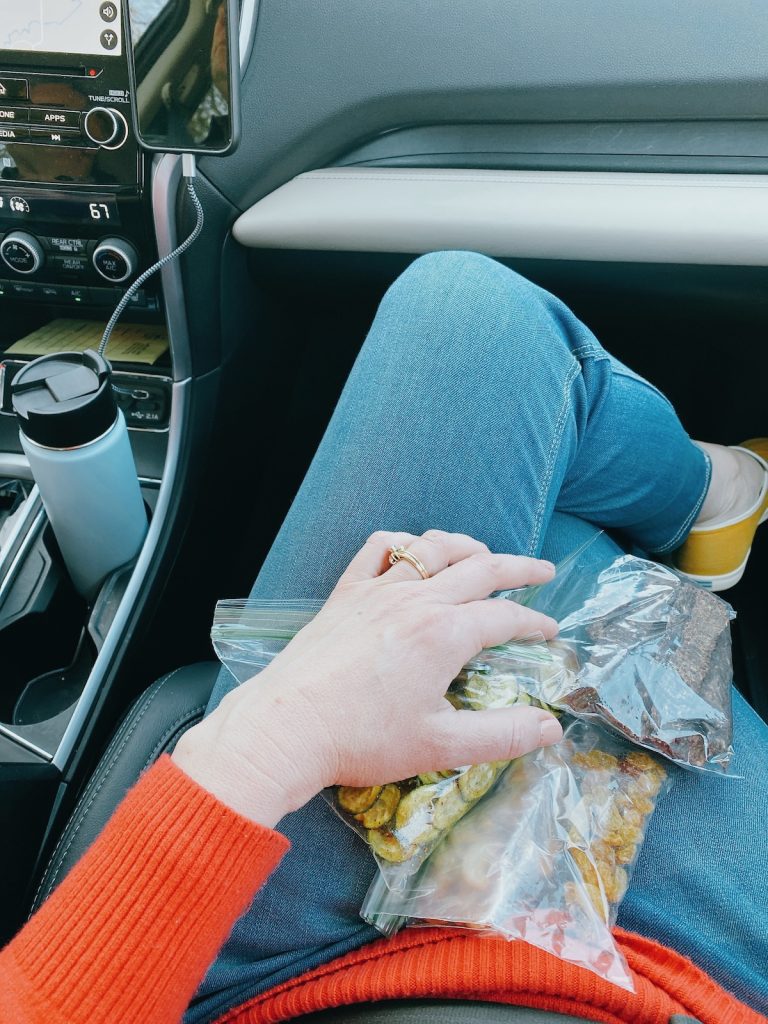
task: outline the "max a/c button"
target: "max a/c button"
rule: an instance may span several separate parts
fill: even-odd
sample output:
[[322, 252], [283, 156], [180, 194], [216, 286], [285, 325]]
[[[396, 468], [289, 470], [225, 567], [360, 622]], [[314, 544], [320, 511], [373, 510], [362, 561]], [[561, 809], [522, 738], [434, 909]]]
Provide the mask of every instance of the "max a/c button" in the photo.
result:
[[4, 101], [20, 99], [27, 100], [29, 92], [27, 79], [9, 78], [2, 77], [0, 80], [0, 102]]

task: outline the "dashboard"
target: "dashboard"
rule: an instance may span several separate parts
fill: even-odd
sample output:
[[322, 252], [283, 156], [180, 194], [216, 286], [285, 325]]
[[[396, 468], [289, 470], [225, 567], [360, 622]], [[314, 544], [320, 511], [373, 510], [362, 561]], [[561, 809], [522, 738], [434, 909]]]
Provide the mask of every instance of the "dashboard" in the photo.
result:
[[[144, 164], [131, 125], [128, 70], [123, 43], [120, 0], [85, 3], [80, 0], [38, 0], [32, 5], [0, 0], [0, 301], [65, 307], [112, 308], [137, 274], [153, 261], [155, 252], [148, 212], [144, 203]], [[141, 309], [158, 310], [158, 291], [142, 291], [136, 303]]]
[[205, 160], [201, 166], [219, 190], [241, 211], [298, 174], [337, 163], [374, 161], [411, 166], [477, 167], [763, 173], [768, 172], [768, 138], [765, 100], [768, 74], [763, 43], [768, 25], [764, 6], [745, 0], [681, 0], [673, 5], [665, 0], [550, 0], [545, 6], [518, 0], [393, 0], [365, 3], [353, 0], [261, 0], [242, 89], [244, 133], [238, 151], [225, 161]]

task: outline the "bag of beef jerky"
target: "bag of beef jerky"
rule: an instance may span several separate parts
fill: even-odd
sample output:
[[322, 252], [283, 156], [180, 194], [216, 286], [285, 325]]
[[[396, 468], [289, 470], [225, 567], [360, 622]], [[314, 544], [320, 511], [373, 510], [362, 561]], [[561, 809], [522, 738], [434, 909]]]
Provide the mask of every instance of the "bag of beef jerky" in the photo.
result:
[[732, 669], [730, 623], [735, 614], [729, 604], [662, 565], [628, 554], [607, 562], [595, 561], [594, 549], [586, 548], [560, 567], [554, 581], [528, 594], [515, 594], [514, 598], [560, 620], [560, 636], [550, 646], [554, 663], [541, 667], [533, 696], [580, 718], [607, 725], [636, 744], [657, 752], [686, 768], [726, 772], [733, 754], [731, 695]]

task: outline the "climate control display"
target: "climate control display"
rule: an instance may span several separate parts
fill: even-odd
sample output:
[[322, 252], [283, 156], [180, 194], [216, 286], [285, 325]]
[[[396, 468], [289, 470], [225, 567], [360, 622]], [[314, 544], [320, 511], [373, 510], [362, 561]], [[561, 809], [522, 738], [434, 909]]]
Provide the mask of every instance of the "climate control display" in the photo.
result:
[[92, 224], [108, 229], [121, 226], [118, 204], [114, 195], [88, 195], [49, 191], [17, 191], [1, 190], [0, 195], [0, 228], [21, 226], [27, 220], [72, 224]]

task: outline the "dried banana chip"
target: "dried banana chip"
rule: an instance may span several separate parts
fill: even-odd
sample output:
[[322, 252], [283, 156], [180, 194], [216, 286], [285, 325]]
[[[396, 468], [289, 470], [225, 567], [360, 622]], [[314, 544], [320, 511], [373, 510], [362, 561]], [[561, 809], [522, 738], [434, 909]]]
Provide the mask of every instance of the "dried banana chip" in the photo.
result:
[[390, 863], [401, 863], [409, 859], [414, 853], [414, 847], [403, 846], [397, 838], [391, 831], [383, 829], [370, 829], [367, 834], [367, 840], [375, 855]]
[[457, 783], [453, 782], [434, 802], [432, 822], [435, 827], [442, 830], [448, 829], [460, 819], [470, 807], [463, 799]]
[[417, 779], [425, 786], [437, 784], [446, 778], [450, 778], [454, 776], [459, 772], [456, 768], [451, 770], [428, 772], [420, 774]]
[[397, 808], [395, 819], [395, 826], [399, 840], [406, 845], [420, 845], [434, 838], [437, 831], [433, 825], [433, 808], [437, 795], [437, 786], [421, 786], [411, 791], [402, 798]]
[[472, 766], [458, 778], [458, 785], [462, 798], [468, 803], [477, 801], [491, 788], [497, 778], [498, 772], [491, 763]]
[[389, 784], [383, 787], [379, 795], [370, 808], [363, 812], [354, 816], [356, 820], [360, 822], [363, 827], [371, 829], [379, 828], [388, 822], [394, 814], [400, 800], [400, 787], [395, 784]]
[[498, 708], [506, 708], [518, 702], [522, 694], [517, 678], [511, 673], [495, 671], [469, 673], [463, 681], [463, 687], [461, 693], [463, 697], [463, 707], [473, 710], [482, 710]]
[[368, 810], [381, 794], [382, 786], [359, 787], [338, 786], [337, 791], [337, 797], [340, 807], [347, 812], [354, 814], [359, 814]]

